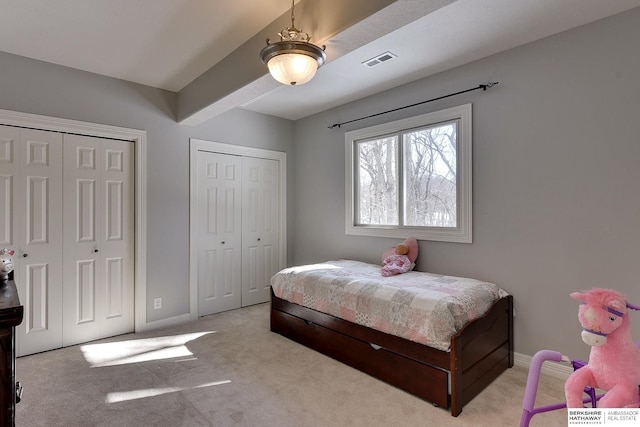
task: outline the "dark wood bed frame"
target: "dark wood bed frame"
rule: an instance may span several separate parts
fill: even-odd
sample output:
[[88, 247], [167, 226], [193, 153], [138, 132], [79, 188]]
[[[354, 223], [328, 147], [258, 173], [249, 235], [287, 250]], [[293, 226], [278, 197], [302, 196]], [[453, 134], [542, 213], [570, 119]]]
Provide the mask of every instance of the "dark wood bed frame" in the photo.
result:
[[451, 339], [451, 352], [446, 352], [362, 326], [278, 298], [271, 292], [271, 331], [275, 332], [410, 393], [443, 408], [450, 408], [453, 417], [460, 414], [464, 405], [469, 402], [504, 371], [513, 366], [513, 296], [508, 296], [498, 300], [484, 316], [471, 322]]

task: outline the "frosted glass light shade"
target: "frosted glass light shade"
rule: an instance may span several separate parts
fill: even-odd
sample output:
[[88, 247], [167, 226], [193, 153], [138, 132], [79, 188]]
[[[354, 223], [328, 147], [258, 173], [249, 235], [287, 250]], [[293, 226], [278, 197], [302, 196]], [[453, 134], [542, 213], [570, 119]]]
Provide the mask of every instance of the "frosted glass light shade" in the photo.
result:
[[318, 62], [316, 59], [304, 54], [294, 53], [289, 53], [285, 54], [280, 54], [273, 57], [268, 61], [268, 68], [271, 75], [279, 82], [286, 85], [300, 85], [308, 82], [314, 77], [318, 68]]
[[322, 66], [326, 59], [326, 55], [323, 48], [307, 42], [291, 41], [283, 41], [270, 44], [267, 39], [267, 46], [262, 49], [260, 53], [261, 59], [268, 67], [270, 73], [274, 79], [283, 84], [288, 85], [301, 85], [311, 80], [314, 76], [320, 66]]

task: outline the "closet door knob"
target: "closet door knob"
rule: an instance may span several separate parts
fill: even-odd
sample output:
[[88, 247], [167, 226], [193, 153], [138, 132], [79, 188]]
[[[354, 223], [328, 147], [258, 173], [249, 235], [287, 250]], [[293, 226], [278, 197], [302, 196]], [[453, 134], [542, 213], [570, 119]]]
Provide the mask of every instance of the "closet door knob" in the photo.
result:
[[25, 253], [24, 252], [23, 257], [27, 258], [25, 257], [28, 257], [28, 255], [29, 254]]
[[97, 253], [100, 251], [98, 249], [93, 249], [95, 250], [92, 252]]
[[225, 244], [225, 241], [221, 241], [221, 244]]
[[257, 241], [261, 241], [261, 238], [257, 238]]

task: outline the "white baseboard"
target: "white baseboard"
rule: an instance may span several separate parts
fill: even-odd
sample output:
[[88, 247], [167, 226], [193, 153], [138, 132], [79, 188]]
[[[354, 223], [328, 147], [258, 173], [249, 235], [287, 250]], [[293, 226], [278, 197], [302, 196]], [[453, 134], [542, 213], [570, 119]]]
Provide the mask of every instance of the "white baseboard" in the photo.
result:
[[[569, 363], [563, 362], [558, 362], [548, 361], [542, 364], [541, 373], [550, 376], [561, 379], [566, 380], [573, 371], [572, 367]], [[528, 369], [532, 360], [532, 356], [530, 356], [518, 353], [514, 353], [514, 362], [515, 366], [522, 367]]]
[[191, 314], [187, 313], [182, 315], [150, 322], [145, 322], [144, 329], [139, 332], [146, 331], [166, 327], [175, 326], [179, 324], [185, 323], [192, 320]]

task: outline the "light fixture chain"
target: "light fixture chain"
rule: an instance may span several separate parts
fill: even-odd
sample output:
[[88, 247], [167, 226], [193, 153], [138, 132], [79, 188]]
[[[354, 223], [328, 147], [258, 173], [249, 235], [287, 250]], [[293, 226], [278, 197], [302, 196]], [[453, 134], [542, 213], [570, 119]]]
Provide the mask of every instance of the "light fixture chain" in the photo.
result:
[[295, 0], [292, 0], [291, 15], [291, 20], [292, 28], [296, 29], [295, 28], [295, 23], [294, 25], [295, 18], [294, 14]]

